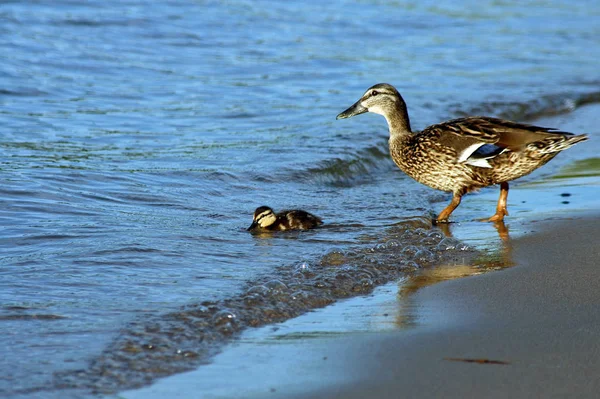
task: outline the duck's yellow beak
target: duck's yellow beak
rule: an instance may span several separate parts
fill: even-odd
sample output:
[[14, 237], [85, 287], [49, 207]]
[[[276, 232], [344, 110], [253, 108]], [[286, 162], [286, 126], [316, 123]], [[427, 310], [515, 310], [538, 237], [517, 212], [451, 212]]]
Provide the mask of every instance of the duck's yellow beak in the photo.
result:
[[360, 104], [360, 100], [341, 113], [337, 115], [336, 119], [343, 119], [347, 118], [367, 112], [368, 112], [368, 109]]

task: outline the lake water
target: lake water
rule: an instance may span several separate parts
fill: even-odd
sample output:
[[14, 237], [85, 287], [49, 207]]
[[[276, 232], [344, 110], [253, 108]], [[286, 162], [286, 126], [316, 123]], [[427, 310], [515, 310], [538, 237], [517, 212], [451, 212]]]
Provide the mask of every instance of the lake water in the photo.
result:
[[[522, 120], [538, 115], [563, 112], [600, 99], [600, 4], [596, 1], [372, 1], [290, 2], [259, 1], [53, 1], [5, 2], [0, 5], [0, 323], [0, 396], [14, 398], [65, 398], [129, 388], [209, 360], [218, 343], [250, 324], [250, 312], [260, 326], [370, 289], [441, 257], [436, 248], [466, 249], [427, 229], [427, 219], [448, 197], [418, 184], [397, 170], [387, 155], [387, 130], [383, 118], [370, 115], [337, 122], [335, 116], [357, 100], [370, 85], [383, 81], [396, 85], [407, 102], [415, 130], [448, 118], [470, 114], [487, 114]], [[304, 209], [323, 217], [327, 226], [317, 231], [265, 237], [247, 234], [253, 210], [259, 205]], [[348, 284], [342, 291], [317, 294], [298, 281], [305, 278], [311, 286], [331, 288], [332, 270], [342, 264]], [[393, 261], [395, 247], [415, 260], [385, 273], [363, 265]], [[272, 310], [278, 295], [298, 295], [298, 306]], [[575, 151], [567, 151], [548, 166], [550, 171], [578, 157]], [[162, 345], [167, 351], [145, 352]], [[459, 209], [455, 217], [470, 218]]]

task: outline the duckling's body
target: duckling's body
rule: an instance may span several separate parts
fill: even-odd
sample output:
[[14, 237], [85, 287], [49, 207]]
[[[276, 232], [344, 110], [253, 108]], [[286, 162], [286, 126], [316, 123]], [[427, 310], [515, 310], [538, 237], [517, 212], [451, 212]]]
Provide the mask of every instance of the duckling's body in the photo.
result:
[[306, 230], [318, 227], [323, 223], [320, 218], [305, 211], [301, 210], [286, 210], [276, 213], [270, 208], [266, 206], [261, 206], [255, 210], [253, 217], [253, 222], [248, 229], [250, 231], [274, 231], [297, 230]]
[[575, 135], [566, 132], [489, 117], [472, 117], [455, 119], [428, 127], [421, 132], [412, 133], [405, 102], [395, 88], [388, 84], [379, 84], [370, 88], [356, 104], [338, 115], [337, 119], [346, 118], [366, 112], [372, 112], [383, 115], [388, 123], [390, 134], [389, 145], [391, 157], [399, 168], [415, 180], [436, 189], [453, 193], [453, 200], [437, 217], [437, 222], [447, 222], [450, 215], [459, 204], [463, 195], [476, 189], [500, 183], [501, 191], [496, 213], [489, 221], [500, 221], [507, 215], [506, 202], [508, 191], [508, 182], [528, 174], [549, 161], [561, 151], [587, 139], [586, 135]]

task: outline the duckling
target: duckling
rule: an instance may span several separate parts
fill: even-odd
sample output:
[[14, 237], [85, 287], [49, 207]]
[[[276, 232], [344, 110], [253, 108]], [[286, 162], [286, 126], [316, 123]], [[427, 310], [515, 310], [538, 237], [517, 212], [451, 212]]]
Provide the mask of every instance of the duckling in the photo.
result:
[[488, 221], [499, 222], [507, 215], [507, 199], [510, 181], [526, 175], [548, 162], [560, 152], [588, 139], [586, 134], [576, 135], [554, 129], [513, 122], [497, 118], [477, 116], [454, 119], [427, 127], [422, 132], [412, 132], [406, 104], [397, 89], [389, 84], [382, 83], [370, 87], [356, 103], [338, 115], [336, 119], [344, 119], [367, 112], [379, 114], [385, 117], [390, 132], [389, 147], [392, 159], [401, 170], [417, 181], [435, 189], [454, 193], [451, 202], [436, 218], [437, 223], [447, 223], [450, 216], [460, 203], [463, 195], [483, 187], [500, 184], [500, 194], [495, 213]]
[[251, 225], [247, 230], [250, 231], [272, 231], [295, 230], [306, 230], [318, 227], [323, 223], [320, 218], [305, 211], [301, 210], [285, 210], [276, 214], [270, 207], [262, 206], [256, 209], [253, 216], [253, 221]]

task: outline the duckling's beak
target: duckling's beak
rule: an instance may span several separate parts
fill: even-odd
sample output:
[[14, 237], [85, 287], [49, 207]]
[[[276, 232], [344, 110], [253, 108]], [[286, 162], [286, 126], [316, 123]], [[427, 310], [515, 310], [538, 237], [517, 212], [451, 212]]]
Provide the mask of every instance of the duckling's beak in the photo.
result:
[[341, 113], [337, 115], [336, 119], [342, 119], [347, 118], [367, 112], [368, 112], [368, 109], [360, 104], [360, 100], [354, 104], [350, 107]]
[[255, 221], [253, 221], [251, 225], [247, 228], [247, 231], [250, 231], [254, 229], [258, 226], [258, 223]]

